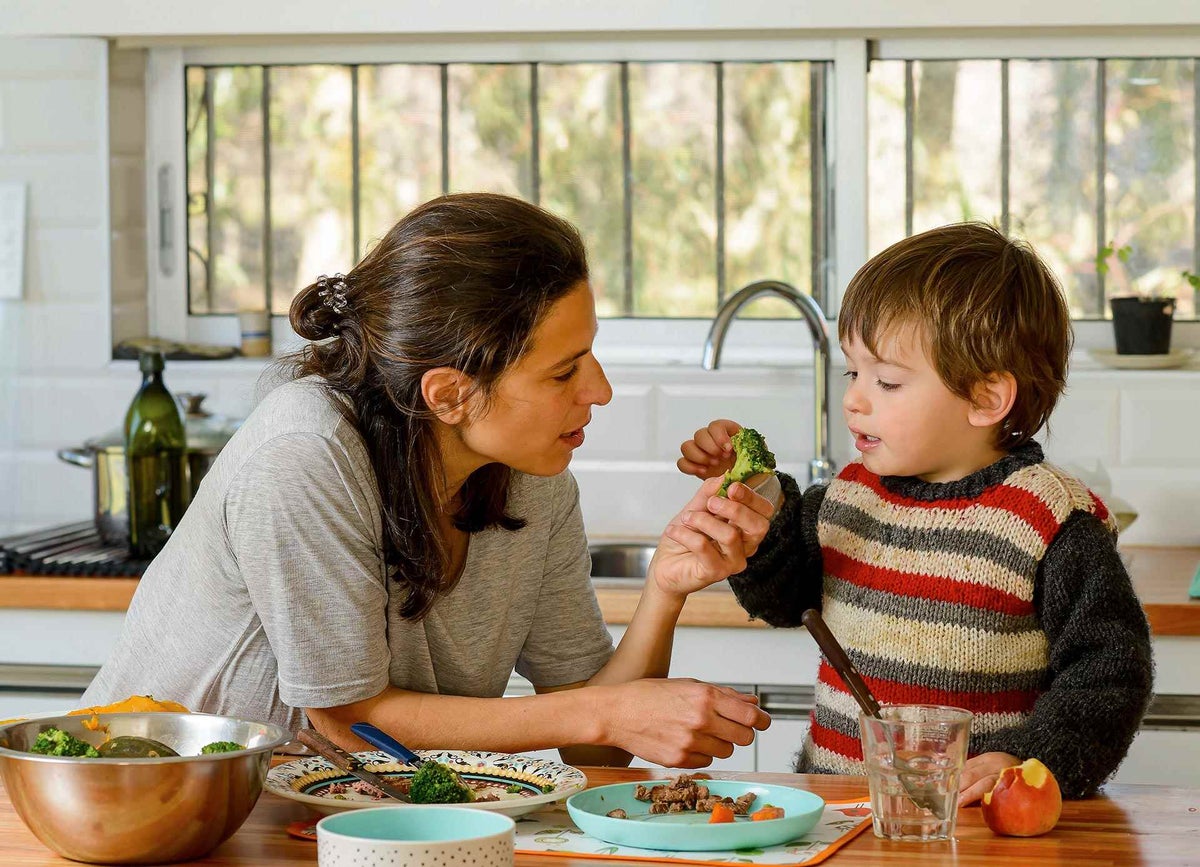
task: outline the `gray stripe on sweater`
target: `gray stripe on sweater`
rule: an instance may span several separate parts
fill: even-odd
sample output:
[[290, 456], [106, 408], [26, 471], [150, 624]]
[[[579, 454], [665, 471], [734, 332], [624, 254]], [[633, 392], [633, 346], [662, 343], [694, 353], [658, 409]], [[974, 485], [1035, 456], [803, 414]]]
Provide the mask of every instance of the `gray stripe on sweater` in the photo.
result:
[[908, 550], [923, 552], [970, 552], [976, 554], [985, 553], [988, 559], [1019, 575], [1034, 576], [1039, 561], [1011, 542], [991, 532], [957, 528], [912, 528], [879, 522], [862, 510], [850, 504], [827, 497], [824, 501], [820, 516], [821, 521], [833, 524], [852, 532], [866, 540]]
[[972, 671], [956, 671], [944, 668], [910, 663], [868, 655], [848, 648], [847, 653], [854, 665], [863, 676], [923, 687], [927, 689], [952, 692], [989, 693], [1013, 691], [1032, 691], [1044, 689], [1049, 676], [1048, 672], [1041, 669], [1023, 672], [1003, 673], [988, 673]]
[[1007, 615], [968, 604], [902, 595], [906, 588], [899, 587], [900, 593], [859, 586], [826, 573], [824, 587], [825, 595], [840, 601], [881, 614], [915, 621], [950, 624], [969, 628], [984, 629], [989, 633], [1008, 634], [1040, 631], [1040, 626], [1035, 615]]

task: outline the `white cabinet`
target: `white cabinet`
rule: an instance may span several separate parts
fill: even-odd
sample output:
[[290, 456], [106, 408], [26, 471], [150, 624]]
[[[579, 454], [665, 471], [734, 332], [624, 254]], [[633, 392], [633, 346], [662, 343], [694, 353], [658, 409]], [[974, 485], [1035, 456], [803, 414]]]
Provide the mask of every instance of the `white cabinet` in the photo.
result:
[[1116, 783], [1170, 785], [1192, 787], [1200, 786], [1200, 730], [1166, 730], [1144, 729], [1136, 735], [1129, 752], [1111, 781]]
[[756, 743], [756, 770], [761, 772], [793, 773], [795, 756], [801, 747], [810, 725], [809, 719], [774, 717], [771, 725], [766, 731], [759, 733]]

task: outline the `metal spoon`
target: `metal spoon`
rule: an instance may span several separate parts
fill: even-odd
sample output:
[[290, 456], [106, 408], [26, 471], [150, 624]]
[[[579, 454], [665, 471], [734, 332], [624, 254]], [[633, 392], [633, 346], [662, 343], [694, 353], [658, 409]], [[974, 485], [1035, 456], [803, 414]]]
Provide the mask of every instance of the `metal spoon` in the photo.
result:
[[[840, 676], [864, 713], [877, 719], [882, 719], [879, 703], [871, 693], [864, 680], [830, 630], [817, 610], [808, 608], [802, 615], [802, 622], [824, 653], [830, 664]], [[949, 819], [945, 799], [926, 792], [920, 781], [912, 779], [913, 769], [909, 763], [896, 754], [894, 742], [889, 741], [892, 750], [892, 759], [898, 778], [910, 800], [917, 806], [930, 811], [939, 819]]]
[[772, 505], [777, 513], [783, 501], [783, 492], [777, 474], [773, 472], [748, 477], [743, 483], [756, 493], [768, 500]]

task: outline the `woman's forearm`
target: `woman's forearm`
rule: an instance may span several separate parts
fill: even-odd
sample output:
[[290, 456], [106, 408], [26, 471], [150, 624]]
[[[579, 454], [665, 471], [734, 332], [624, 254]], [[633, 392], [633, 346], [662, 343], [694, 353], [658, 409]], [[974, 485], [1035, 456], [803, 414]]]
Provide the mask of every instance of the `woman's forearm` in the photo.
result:
[[350, 730], [351, 724], [361, 721], [374, 724], [415, 750], [448, 747], [505, 752], [524, 752], [575, 744], [606, 745], [608, 734], [602, 700], [594, 690], [575, 689], [530, 696], [506, 698], [481, 698], [427, 694], [389, 687], [375, 697], [341, 707], [305, 709], [311, 725], [327, 737], [347, 749], [364, 750], [363, 744]]
[[588, 681], [588, 685], [597, 685], [621, 683], [642, 678], [659, 678], [668, 676], [672, 654], [674, 631], [686, 597], [662, 591], [656, 586], [652, 571], [647, 578], [635, 612], [616, 650], [607, 664]]

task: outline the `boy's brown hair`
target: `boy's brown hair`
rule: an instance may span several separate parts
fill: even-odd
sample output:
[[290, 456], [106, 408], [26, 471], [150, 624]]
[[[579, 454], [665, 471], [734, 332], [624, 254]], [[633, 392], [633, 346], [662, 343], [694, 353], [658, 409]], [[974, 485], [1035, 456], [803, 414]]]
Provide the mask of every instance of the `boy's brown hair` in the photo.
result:
[[1010, 239], [992, 226], [976, 221], [943, 226], [906, 238], [873, 257], [852, 277], [844, 297], [838, 323], [839, 339], [857, 336], [874, 355], [881, 336], [896, 326], [915, 326], [933, 367], [951, 393], [970, 401], [973, 387], [995, 374], [1009, 372], [1017, 383], [1015, 404], [998, 429], [997, 445], [1007, 451], [1026, 443], [1045, 425], [1065, 385], [1069, 354], [1073, 340], [1069, 311], [1056, 278], [1028, 244]]

